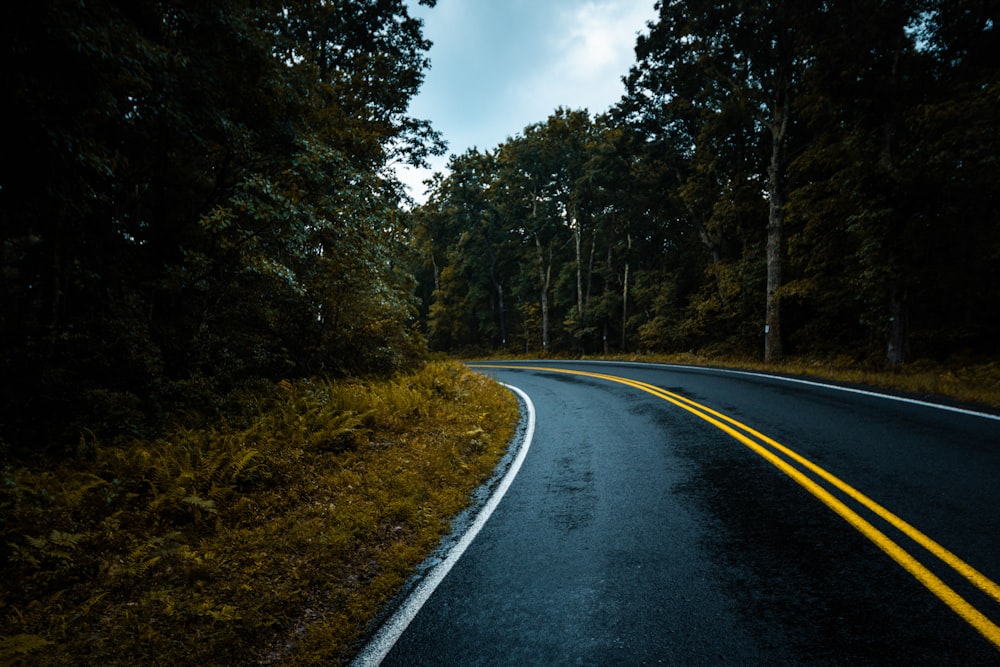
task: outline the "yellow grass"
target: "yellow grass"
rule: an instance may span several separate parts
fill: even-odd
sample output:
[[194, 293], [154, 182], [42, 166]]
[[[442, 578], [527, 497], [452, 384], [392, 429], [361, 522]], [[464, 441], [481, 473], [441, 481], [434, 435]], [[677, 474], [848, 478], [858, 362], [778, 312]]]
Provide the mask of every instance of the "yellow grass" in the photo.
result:
[[449, 520], [469, 504], [472, 490], [488, 478], [507, 447], [518, 418], [516, 399], [500, 386], [451, 362], [436, 362], [411, 375], [375, 383], [315, 381], [282, 383], [249, 428], [237, 429], [218, 424], [201, 430], [179, 431], [159, 441], [100, 443], [85, 435], [79, 460], [43, 469], [26, 465], [5, 467], [2, 496], [5, 570], [0, 599], [0, 664], [199, 664], [335, 664], [347, 660], [369, 621], [449, 529]]
[[[584, 359], [631, 361], [717, 367], [788, 374], [884, 389], [916, 395], [928, 399], [943, 399], [1000, 409], [1000, 361], [984, 361], [947, 364], [923, 360], [910, 363], [893, 370], [871, 366], [858, 365], [853, 359], [845, 357], [830, 359], [802, 358], [789, 358], [778, 363], [768, 364], [750, 358], [691, 353], [665, 354], [593, 355]], [[539, 355], [496, 355], [497, 359], [536, 359]]]

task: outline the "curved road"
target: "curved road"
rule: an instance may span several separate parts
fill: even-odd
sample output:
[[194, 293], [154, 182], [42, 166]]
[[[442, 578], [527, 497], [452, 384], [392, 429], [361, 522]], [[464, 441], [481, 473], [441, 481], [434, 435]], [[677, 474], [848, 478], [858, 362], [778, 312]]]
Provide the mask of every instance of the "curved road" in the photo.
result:
[[384, 665], [720, 665], [1000, 665], [1000, 527], [1000, 421], [994, 416], [947, 410], [879, 396], [752, 374], [634, 364], [542, 361], [481, 364], [479, 370], [524, 391], [534, 405], [536, 421], [531, 447], [501, 503], [383, 659]]

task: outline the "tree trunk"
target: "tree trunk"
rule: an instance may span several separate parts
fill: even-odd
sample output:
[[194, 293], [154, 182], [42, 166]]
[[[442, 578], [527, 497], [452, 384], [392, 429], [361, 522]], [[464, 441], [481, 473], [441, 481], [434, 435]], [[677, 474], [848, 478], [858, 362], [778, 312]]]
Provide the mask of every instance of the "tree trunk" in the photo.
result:
[[[540, 288], [540, 302], [542, 321], [541, 325], [542, 345], [544, 352], [549, 350], [549, 322], [548, 295], [551, 273], [552, 254], [550, 246], [548, 262], [546, 263], [542, 244], [537, 230], [534, 235], [537, 252], [538, 267]], [[538, 196], [535, 192], [532, 201], [532, 219], [537, 225], [537, 216]]]
[[624, 267], [624, 274], [622, 298], [623, 298], [622, 309], [622, 329], [621, 352], [625, 353], [627, 349], [627, 336], [626, 332], [627, 318], [627, 312], [629, 288], [629, 268], [630, 268], [628, 256], [631, 249], [631, 234], [627, 230], [627, 249]]
[[889, 305], [890, 316], [889, 321], [889, 332], [887, 348], [887, 360], [890, 365], [895, 367], [905, 362], [907, 357], [907, 328], [906, 305], [906, 290], [894, 285], [890, 288]]
[[507, 334], [505, 322], [505, 312], [503, 288], [497, 273], [497, 259], [485, 227], [482, 234], [484, 245], [490, 260], [490, 277], [493, 288], [497, 298], [497, 304], [501, 342], [502, 346], [506, 346], [507, 338]]
[[[605, 304], [609, 302], [612, 289], [612, 266], [615, 231], [613, 223], [609, 228], [605, 268], [604, 275], [603, 299]], [[602, 344], [604, 356], [609, 354], [609, 315], [603, 307], [602, 319], [603, 325]], [[592, 235], [592, 241], [589, 264], [587, 293], [588, 305], [592, 280], [593, 268], [597, 234]]]
[[546, 264], [543, 248], [538, 234], [535, 234], [535, 239], [538, 258], [538, 266], [540, 286], [540, 301], [542, 321], [542, 344], [543, 350], [548, 351], [549, 347], [549, 315], [548, 300], [547, 296], [551, 277], [551, 259], [552, 255], [550, 249], [548, 262]]
[[570, 223], [574, 236], [576, 267], [577, 312], [577, 319], [578, 325], [582, 323], [584, 310], [582, 272], [582, 233], [579, 220], [575, 215], [570, 218]]
[[504, 290], [498, 279], [495, 285], [498, 298], [498, 307], [500, 319], [501, 345], [505, 348], [507, 344], [507, 333], [505, 319]]
[[789, 123], [790, 109], [787, 82], [779, 86], [778, 98], [779, 102], [776, 106], [773, 121], [770, 126], [772, 138], [771, 155], [768, 173], [769, 212], [767, 229], [766, 252], [767, 273], [764, 340], [764, 362], [769, 363], [779, 360], [783, 354], [781, 327], [780, 306], [778, 292], [782, 284], [783, 250], [783, 233], [785, 194], [785, 145]]
[[431, 262], [433, 271], [433, 275], [434, 287], [435, 292], [440, 292], [440, 270], [435, 257], [434, 253], [433, 248], [428, 253], [430, 257]]
[[[593, 270], [595, 257], [597, 234], [592, 231], [591, 241], [591, 245], [588, 262], [588, 267], [584, 300], [584, 308], [586, 309], [589, 305], [593, 283]], [[608, 262], [610, 267], [611, 248], [609, 243]]]
[[[900, 263], [894, 255], [890, 261], [894, 269], [890, 279], [888, 304], [889, 318], [888, 338], [886, 342], [886, 361], [893, 367], [897, 367], [906, 361], [908, 354], [907, 297], [906, 290], [899, 286], [900, 274]], [[893, 142], [896, 130], [895, 111], [890, 108], [886, 113], [883, 123], [882, 144], [880, 155], [880, 163], [890, 180], [895, 170], [895, 161], [893, 151]], [[890, 71], [890, 83], [893, 88], [897, 87], [899, 62], [903, 46], [900, 41], [895, 50]], [[892, 219], [896, 224], [890, 224], [890, 235], [902, 225], [899, 218], [900, 214], [894, 211]]]
[[710, 253], [716, 291], [719, 297], [720, 302], [724, 307], [728, 305], [728, 299], [723, 284], [720, 271], [718, 269], [722, 261], [721, 250], [721, 241], [709, 232], [701, 222], [697, 223], [699, 237], [703, 244]]

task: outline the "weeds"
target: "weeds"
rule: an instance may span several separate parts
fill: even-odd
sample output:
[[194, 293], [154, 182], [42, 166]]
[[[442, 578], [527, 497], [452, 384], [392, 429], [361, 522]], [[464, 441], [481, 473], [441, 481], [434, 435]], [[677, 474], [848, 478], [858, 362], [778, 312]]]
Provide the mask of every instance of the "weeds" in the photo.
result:
[[473, 488], [490, 476], [512, 434], [517, 417], [516, 400], [498, 385], [453, 363], [438, 362], [410, 375], [376, 383], [313, 381], [283, 382], [256, 420], [242, 428], [178, 429], [163, 440], [100, 442], [91, 433], [82, 437], [76, 460], [49, 467], [8, 464], [2, 471], [0, 548], [5, 574], [0, 594], [0, 664], [325, 664], [346, 661], [365, 625], [448, 529], [450, 518], [466, 507]]
[[860, 364], [849, 358], [820, 359], [790, 358], [778, 363], [769, 365], [746, 359], [699, 357], [692, 355], [683, 355], [670, 359], [674, 363], [688, 363], [784, 373], [820, 378], [850, 384], [856, 384], [930, 397], [942, 397], [1000, 409], [1000, 365], [996, 362], [961, 362], [943, 363], [924, 360], [914, 362], [892, 369], [873, 364]]
[[[929, 397], [943, 397], [958, 401], [1000, 409], [1000, 362], [992, 360], [971, 360], [955, 359], [948, 362], [937, 362], [926, 360], [915, 361], [893, 369], [882, 364], [860, 362], [849, 356], [830, 358], [791, 357], [777, 363], [767, 364], [749, 357], [738, 357], [690, 352], [666, 355], [662, 354], [594, 355], [586, 359], [617, 361], [631, 361], [718, 367], [800, 375], [850, 384], [863, 385]], [[526, 354], [498, 357], [504, 359], [537, 359], [537, 355]]]

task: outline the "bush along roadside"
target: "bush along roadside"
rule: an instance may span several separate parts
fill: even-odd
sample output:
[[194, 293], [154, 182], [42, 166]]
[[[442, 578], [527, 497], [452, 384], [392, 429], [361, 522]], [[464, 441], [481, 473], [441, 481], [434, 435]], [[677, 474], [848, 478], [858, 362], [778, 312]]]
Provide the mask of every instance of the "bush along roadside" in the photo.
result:
[[346, 661], [366, 625], [448, 530], [450, 519], [468, 505], [473, 490], [490, 476], [512, 437], [518, 420], [517, 401], [507, 390], [453, 362], [434, 362], [411, 374], [375, 382], [313, 380], [281, 383], [250, 425], [238, 428], [220, 424], [200, 429], [179, 429], [159, 440], [102, 442], [85, 432], [75, 457], [55, 465], [6, 461], [0, 481], [0, 554], [5, 574], [0, 589], [0, 664], [334, 664]]

